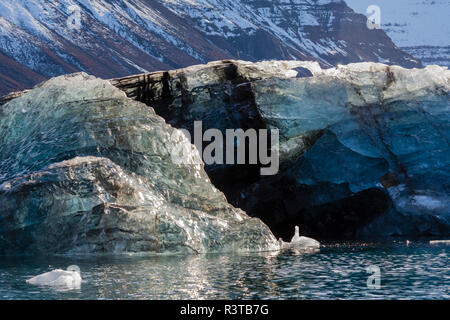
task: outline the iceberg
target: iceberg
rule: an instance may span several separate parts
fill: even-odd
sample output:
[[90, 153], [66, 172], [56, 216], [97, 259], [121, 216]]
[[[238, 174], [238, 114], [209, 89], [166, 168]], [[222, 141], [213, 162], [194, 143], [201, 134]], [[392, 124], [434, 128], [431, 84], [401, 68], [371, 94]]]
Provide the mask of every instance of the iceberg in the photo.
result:
[[323, 70], [318, 63], [305, 61], [267, 61], [255, 63], [229, 60], [162, 73], [156, 73], [112, 80], [113, 84], [120, 88], [130, 97], [150, 105], [173, 126], [191, 131], [194, 121], [202, 121], [205, 130], [212, 128], [221, 130], [243, 128], [280, 130], [280, 158], [281, 172], [275, 177], [260, 177], [258, 165], [207, 165], [206, 170], [212, 181], [227, 197], [232, 204], [243, 209], [251, 216], [259, 217], [270, 226], [277, 237], [289, 237], [292, 225], [300, 224], [307, 235], [332, 238], [361, 238], [394, 236], [407, 237], [448, 235], [450, 231], [450, 151], [449, 142], [450, 71], [445, 67], [431, 66], [421, 69], [409, 69], [377, 63], [356, 63]]
[[[290, 190], [294, 190], [295, 200], [290, 200], [286, 215], [299, 216], [297, 222], [307, 226], [312, 234], [354, 237], [415, 236], [448, 235], [450, 231], [450, 147], [449, 143], [450, 133], [450, 71], [443, 67], [431, 66], [424, 69], [406, 69], [399, 67], [373, 63], [357, 63], [316, 72], [314, 77], [298, 79], [274, 78], [255, 82], [253, 86], [257, 106], [265, 122], [271, 127], [280, 129], [282, 140], [280, 149], [288, 151], [281, 155], [287, 167], [280, 176], [291, 182]], [[313, 143], [290, 143], [316, 134]], [[254, 209], [250, 209], [244, 205], [245, 209], [252, 213]], [[255, 190], [255, 184], [247, 189]], [[260, 180], [259, 187], [265, 183]]]
[[[89, 81], [79, 79], [82, 85], [69, 84], [74, 96], [63, 104], [70, 115], [48, 130], [44, 127], [55, 117], [61, 115], [51, 100], [65, 99], [59, 95], [41, 93], [47, 89], [38, 87], [27, 93], [16, 93], [0, 100], [2, 115], [0, 129], [8, 134], [0, 139], [0, 183], [7, 187], [16, 178], [44, 170], [49, 165], [85, 156], [109, 159], [127, 174], [133, 173], [151, 183], [154, 190], [168, 189], [165, 199], [172, 203], [181, 203], [184, 208], [209, 212], [218, 205], [248, 220], [248, 216], [260, 218], [276, 236], [285, 239], [292, 237], [292, 225], [301, 225], [305, 236], [321, 239], [402, 237], [408, 239], [424, 236], [445, 239], [450, 233], [450, 120], [450, 71], [445, 67], [431, 66], [421, 69], [409, 69], [377, 63], [356, 63], [323, 70], [317, 62], [299, 61], [265, 61], [256, 63], [232, 60], [224, 60], [182, 69], [138, 75], [101, 82], [101, 90], [80, 91], [82, 86], [90, 86]], [[193, 137], [195, 121], [202, 121], [203, 130], [218, 129], [225, 135], [227, 129], [278, 129], [280, 134], [280, 171], [276, 176], [260, 177], [261, 164], [208, 164], [203, 168], [200, 156], [177, 129], [187, 129]], [[179, 166], [166, 162], [168, 150], [178, 147], [187, 158], [179, 163], [191, 163], [191, 166]], [[28, 107], [34, 105], [50, 111], [39, 113], [40, 121], [34, 121], [36, 110], [30, 113]], [[83, 111], [84, 105], [97, 108], [94, 119]], [[93, 92], [102, 93], [98, 103], [91, 103]], [[271, 247], [275, 239], [271, 235], [269, 241], [257, 248]], [[147, 130], [142, 127], [142, 116], [152, 118], [145, 123]], [[111, 107], [118, 99], [120, 106]]]
[[[170, 126], [149, 107], [126, 97], [125, 93], [111, 85], [108, 81], [80, 73], [52, 79], [2, 106], [0, 117], [0, 210], [0, 254], [34, 254], [153, 253], [159, 254], [184, 253], [264, 251], [278, 249], [278, 243], [268, 227], [256, 218], [250, 218], [241, 210], [230, 205], [223, 194], [213, 186], [204, 170], [196, 148], [176, 129]], [[183, 148], [189, 151], [184, 153], [186, 158], [180, 165], [171, 160], [172, 148]]]

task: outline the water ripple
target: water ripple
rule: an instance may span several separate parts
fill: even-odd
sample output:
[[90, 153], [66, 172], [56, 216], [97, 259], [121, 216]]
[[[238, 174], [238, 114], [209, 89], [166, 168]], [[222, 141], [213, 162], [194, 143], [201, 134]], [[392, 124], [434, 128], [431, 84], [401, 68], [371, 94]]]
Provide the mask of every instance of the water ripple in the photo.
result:
[[[30, 258], [2, 258], [0, 262], [0, 299], [449, 299], [450, 275], [448, 267], [449, 251], [448, 246], [431, 246], [427, 244], [418, 244], [408, 247], [402, 244], [350, 244], [325, 246], [319, 253], [299, 254], [288, 252], [276, 254], [217, 255], [157, 257], [76, 257]], [[81, 268], [83, 280], [81, 289], [73, 291], [58, 291], [44, 287], [36, 287], [26, 284], [25, 280], [35, 275], [57, 268], [64, 268], [75, 263]], [[370, 275], [365, 269], [371, 265], [379, 266], [381, 273], [381, 289], [371, 289], [367, 288], [367, 280]]]

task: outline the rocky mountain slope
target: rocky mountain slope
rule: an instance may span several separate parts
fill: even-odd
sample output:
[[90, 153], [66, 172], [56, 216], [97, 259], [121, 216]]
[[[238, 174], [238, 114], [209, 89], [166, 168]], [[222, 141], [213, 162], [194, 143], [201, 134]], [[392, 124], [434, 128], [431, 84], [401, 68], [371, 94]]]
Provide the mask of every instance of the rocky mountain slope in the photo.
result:
[[357, 12], [365, 14], [368, 7], [374, 4], [378, 5], [381, 11], [381, 27], [395, 43], [398, 47], [419, 59], [426, 65], [431, 65], [435, 64], [450, 67], [450, 20], [448, 16], [450, 12], [450, 0], [422, 0], [418, 1], [404, 0], [379, 0], [375, 3], [371, 0], [346, 0], [347, 4]]
[[410, 67], [420, 66], [419, 62], [397, 48], [383, 31], [366, 29], [366, 17], [354, 12], [341, 0], [294, 0], [290, 1], [222, 0], [64, 0], [15, 1], [0, 0], [0, 94], [29, 87], [47, 78], [78, 71], [82, 71], [104, 78], [117, 77], [149, 71], [178, 68], [219, 59], [237, 58], [253, 61], [265, 59], [290, 59], [319, 61], [323, 67], [361, 61], [380, 61]]

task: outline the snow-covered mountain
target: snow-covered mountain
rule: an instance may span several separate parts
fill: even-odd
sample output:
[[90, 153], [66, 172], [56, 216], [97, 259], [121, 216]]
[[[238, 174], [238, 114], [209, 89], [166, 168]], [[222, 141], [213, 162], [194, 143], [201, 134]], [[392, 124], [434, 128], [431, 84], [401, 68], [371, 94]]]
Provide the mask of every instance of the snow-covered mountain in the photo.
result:
[[[382, 28], [393, 40], [395, 44], [415, 57], [420, 59], [425, 65], [436, 64], [450, 67], [450, 0], [377, 0], [376, 3], [379, 7], [381, 12], [381, 24]], [[366, 14], [369, 6], [375, 3], [373, 0], [346, 0], [347, 4], [357, 12]]]
[[109, 78], [150, 71], [183, 67], [213, 60], [236, 58], [253, 61], [264, 59], [305, 59], [318, 61], [324, 66], [361, 61], [378, 61], [410, 67], [419, 66], [419, 62], [396, 47], [389, 37], [381, 30], [369, 30], [366, 25], [366, 16], [356, 13], [340, 0], [276, 0], [272, 1], [250, 0], [30, 0], [0, 0], [0, 94], [28, 87], [49, 77], [77, 71], [84, 71], [103, 78]]

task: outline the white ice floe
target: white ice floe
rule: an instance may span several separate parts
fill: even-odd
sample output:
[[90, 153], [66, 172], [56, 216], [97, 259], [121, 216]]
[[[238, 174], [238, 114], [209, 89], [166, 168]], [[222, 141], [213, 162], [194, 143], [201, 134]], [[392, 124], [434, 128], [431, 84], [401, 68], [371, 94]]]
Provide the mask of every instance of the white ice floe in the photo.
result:
[[439, 244], [443, 244], [450, 245], [450, 240], [432, 240], [434, 241], [430, 241], [430, 244], [434, 245]]

